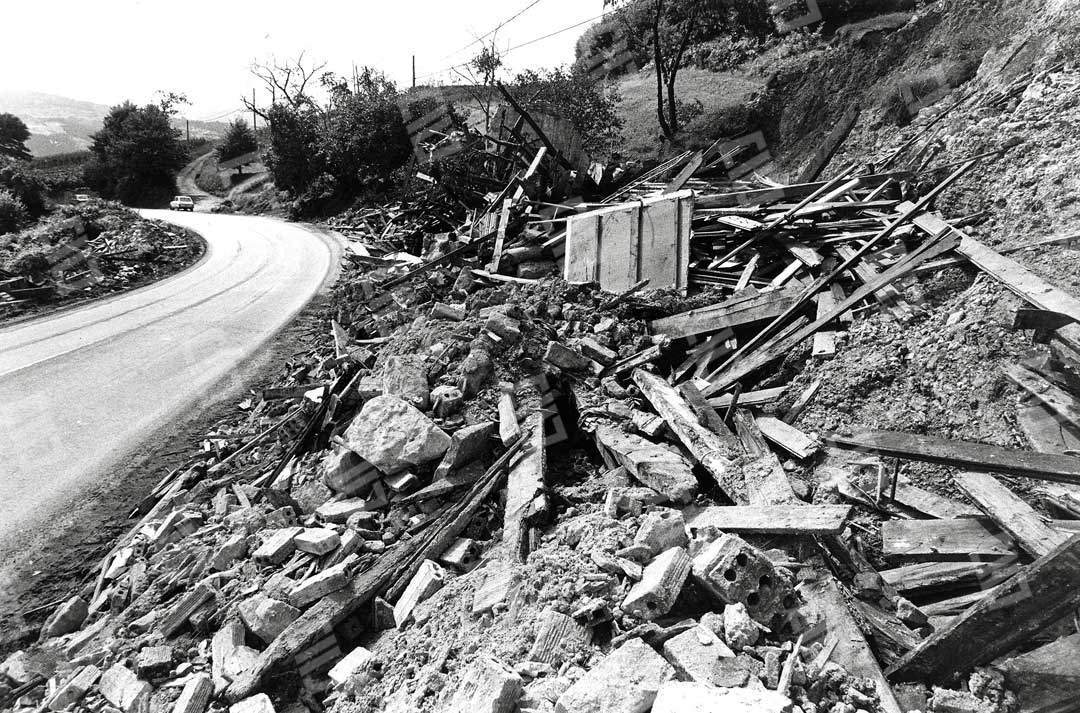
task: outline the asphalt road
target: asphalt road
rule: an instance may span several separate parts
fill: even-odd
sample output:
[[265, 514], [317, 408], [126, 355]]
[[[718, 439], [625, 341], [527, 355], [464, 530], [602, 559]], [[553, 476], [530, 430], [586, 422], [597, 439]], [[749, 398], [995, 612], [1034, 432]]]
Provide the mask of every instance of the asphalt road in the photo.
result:
[[336, 273], [341, 251], [332, 238], [300, 226], [260, 217], [144, 211], [147, 217], [167, 220], [194, 229], [206, 238], [209, 248], [205, 258], [187, 271], [138, 290], [0, 330], [0, 543], [35, 526], [124, 459], [152, 433], [239, 380], [243, 363], [280, 330]]

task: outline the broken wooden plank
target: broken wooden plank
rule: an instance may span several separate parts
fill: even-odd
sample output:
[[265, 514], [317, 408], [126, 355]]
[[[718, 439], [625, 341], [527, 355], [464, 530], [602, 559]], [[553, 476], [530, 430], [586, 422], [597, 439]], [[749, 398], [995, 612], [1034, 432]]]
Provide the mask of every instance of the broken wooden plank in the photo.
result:
[[760, 534], [789, 534], [812, 535], [837, 534], [842, 532], [851, 513], [851, 506], [821, 505], [802, 505], [753, 506], [711, 506], [700, 508], [687, 508], [682, 512], [691, 531], [708, 527], [715, 527], [725, 532]]
[[771, 416], [758, 416], [755, 420], [765, 438], [781, 447], [786, 451], [801, 459], [807, 459], [817, 452], [819, 445], [817, 441], [791, 425]]
[[598, 445], [607, 450], [618, 464], [622, 466], [636, 479], [671, 501], [683, 505], [690, 503], [697, 491], [697, 482], [694, 476], [691, 463], [673, 448], [653, 442], [636, 435], [627, 433], [612, 425], [602, 424], [595, 428], [595, 437]]
[[880, 571], [880, 574], [885, 582], [907, 597], [922, 597], [952, 590], [978, 586], [985, 588], [1014, 574], [1019, 565], [1014, 561], [1001, 560], [997, 561], [969, 561], [917, 563]]
[[951, 520], [890, 520], [883, 523], [881, 528], [882, 548], [884, 556], [895, 557], [918, 558], [922, 560], [946, 560], [950, 558], [991, 557], [1003, 557], [1016, 556], [1017, 552], [1010, 537], [991, 520], [986, 518], [966, 518]]
[[918, 487], [911, 484], [904, 476], [900, 476], [899, 481], [896, 486], [893, 502], [905, 508], [919, 512], [934, 518], [949, 519], [981, 516], [981, 511], [974, 507], [961, 502]]
[[[925, 213], [912, 221], [916, 226], [933, 235], [937, 235], [948, 230], [961, 239], [956, 251], [1010, 290], [1037, 307], [1066, 315], [1080, 321], [1080, 300], [1039, 277], [1016, 261], [1006, 257], [950, 226], [938, 216], [931, 213]], [[1067, 346], [1075, 352], [1080, 350], [1080, 324], [1070, 324], [1056, 331], [1056, 336]], [[898, 207], [903, 210], [910, 203], [902, 203]]]
[[897, 681], [920, 681], [932, 684], [939, 684], [955, 679], [1011, 650], [1073, 611], [1080, 605], [1080, 587], [1075, 586], [1080, 574], [1080, 535], [1077, 535], [1023, 569], [1015, 576], [997, 587], [992, 594], [976, 604], [947, 627], [934, 633], [886, 672], [890, 679]]
[[1069, 538], [1068, 535], [1048, 525], [1037, 512], [1005, 486], [988, 474], [968, 472], [955, 476], [956, 485], [983, 510], [1026, 551], [1036, 557], [1044, 555]]
[[[914, 310], [896, 287], [890, 284], [884, 286], [874, 293], [874, 297], [882, 307], [898, 320], [906, 320], [914, 316]], [[853, 266], [852, 270], [863, 283], [869, 283], [879, 276], [880, 272], [864, 258]], [[856, 249], [849, 246], [839, 246], [835, 249], [842, 259], [848, 260], [856, 253]]]
[[[837, 641], [830, 660], [840, 666], [851, 675], [871, 679], [878, 694], [882, 710], [886, 713], [901, 713], [902, 709], [896, 700], [891, 688], [858, 625], [852, 616], [834, 578], [826, 569], [822, 560], [818, 556], [812, 564], [813, 579], [803, 582], [800, 590], [807, 604], [801, 609], [807, 621], [823, 642], [827, 639]], [[814, 639], [807, 638], [805, 643], [812, 644]]]
[[784, 290], [777, 290], [750, 295], [740, 295], [717, 304], [654, 320], [649, 325], [652, 333], [668, 335], [672, 338], [683, 338], [749, 324], [774, 318], [793, 304], [801, 289], [797, 287]]
[[[741, 406], [758, 406], [772, 403], [780, 399], [787, 390], [788, 386], [784, 386], [743, 393], [739, 394], [738, 403]], [[731, 405], [732, 401], [732, 394], [725, 394], [720, 396], [708, 399], [707, 402], [711, 406], [718, 409], [725, 409]]]
[[529, 534], [538, 519], [548, 508], [546, 492], [546, 460], [545, 437], [542, 415], [539, 411], [528, 417], [523, 429], [529, 434], [531, 450], [512, 465], [507, 482], [507, 494], [503, 522], [503, 542], [510, 550], [512, 562], [521, 563], [526, 559], [533, 539]]
[[689, 406], [676, 390], [657, 376], [641, 369], [635, 369], [632, 378], [654, 409], [667, 423], [671, 430], [685, 447], [716, 481], [720, 487], [733, 502], [745, 504], [744, 484], [740, 473], [733, 461], [740, 454], [737, 440], [732, 433], [718, 434], [701, 425]]
[[[836, 331], [829, 330], [816, 332], [813, 336], [813, 341], [811, 353], [814, 358], [824, 358], [834, 356], [836, 352]], [[830, 289], [817, 295], [816, 318], [820, 319], [829, 314], [835, 309], [836, 302], [834, 294]]]
[[1001, 370], [1007, 377], [1011, 381], [1029, 393], [1036, 399], [1075, 428], [1080, 428], [1080, 400], [1036, 373], [1021, 366], [1013, 364], [1001, 366]]
[[[826, 182], [810, 182], [784, 186], [701, 196], [696, 204], [703, 208], [724, 208], [742, 205], [757, 205], [784, 200], [804, 198], [811, 195], [826, 185]], [[910, 170], [864, 176], [860, 176], [860, 184], [865, 187], [878, 186], [890, 179], [903, 180], [912, 176]]]
[[1003, 672], [1008, 689], [1015, 693], [1019, 701], [1021, 713], [1075, 713], [1080, 705], [1077, 694], [1080, 689], [1080, 633], [1061, 638], [1034, 650], [1002, 661], [995, 662], [994, 667]]
[[1068, 456], [1023, 451], [987, 444], [891, 431], [867, 430], [851, 436], [829, 434], [822, 437], [826, 444], [840, 448], [911, 460], [935, 463], [984, 472], [994, 472], [1080, 485], [1080, 459]]
[[808, 386], [785, 413], [782, 419], [784, 423], [791, 424], [800, 416], [810, 402], [816, 395], [823, 383], [822, 379], [817, 379]]
[[781, 462], [768, 446], [765, 438], [757, 424], [752, 413], [744, 409], [736, 409], [733, 414], [733, 420], [738, 438], [747, 454], [742, 464], [743, 476], [749, 506], [761, 506], [801, 504], [793, 489]]

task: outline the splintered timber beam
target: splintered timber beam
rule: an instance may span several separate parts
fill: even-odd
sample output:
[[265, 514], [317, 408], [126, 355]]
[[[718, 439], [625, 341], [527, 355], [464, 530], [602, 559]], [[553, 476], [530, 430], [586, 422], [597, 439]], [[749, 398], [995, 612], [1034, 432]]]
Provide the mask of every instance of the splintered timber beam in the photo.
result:
[[769, 506], [711, 506], [693, 510], [684, 509], [688, 528], [692, 531], [708, 527], [715, 527], [726, 532], [758, 534], [784, 534], [817, 535], [838, 534], [843, 531], [853, 508], [849, 506], [823, 505], [773, 505]]
[[983, 472], [992, 472], [1023, 476], [1035, 479], [1080, 485], [1080, 459], [1069, 456], [1024, 451], [986, 444], [891, 431], [867, 430], [851, 436], [832, 434], [823, 436], [824, 442], [830, 446], [908, 460], [936, 463]]
[[712, 476], [728, 497], [738, 504], [746, 504], [741, 473], [733, 462], [740, 452], [738, 441], [730, 431], [720, 434], [713, 432], [700, 423], [690, 407], [679, 393], [659, 377], [641, 369], [635, 369], [632, 378], [654, 409], [667, 423], [670, 429], [693, 456]]
[[891, 681], [919, 681], [931, 684], [946, 683], [1008, 652], [1075, 610], [1080, 603], [1080, 587], [1075, 586], [1080, 574], [1080, 535], [1076, 535], [1039, 559], [999, 586], [946, 627], [933, 634], [885, 672]]
[[935, 258], [956, 247], [958, 239], [946, 237], [941, 239], [928, 242], [882, 273], [873, 281], [863, 285], [838, 304], [827, 314], [789, 334], [781, 332], [772, 340], [762, 344], [759, 350], [751, 352], [710, 375], [711, 386], [702, 392], [708, 397], [728, 388], [740, 379], [780, 357], [787, 354], [806, 339], [880, 288], [898, 279], [926, 261]]
[[969, 472], [956, 476], [955, 481], [958, 487], [1015, 539], [1022, 548], [1036, 557], [1044, 555], [1069, 538], [1069, 535], [1046, 524], [1037, 512], [1008, 488], [988, 474]]
[[788, 308], [798, 297], [801, 290], [788, 288], [749, 296], [738, 296], [720, 303], [653, 320], [649, 325], [653, 334], [664, 334], [674, 339], [706, 333], [774, 318]]

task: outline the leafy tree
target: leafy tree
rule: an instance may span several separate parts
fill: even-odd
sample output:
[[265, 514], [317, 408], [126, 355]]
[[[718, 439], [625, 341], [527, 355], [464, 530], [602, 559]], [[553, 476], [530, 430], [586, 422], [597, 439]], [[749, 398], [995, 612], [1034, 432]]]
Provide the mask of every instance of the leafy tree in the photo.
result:
[[8, 190], [0, 188], [0, 235], [16, 231], [27, 218], [27, 212], [25, 207], [21, 201]]
[[570, 121], [582, 136], [583, 146], [588, 154], [598, 158], [611, 152], [613, 146], [617, 143], [624, 121], [617, 111], [619, 98], [615, 92], [606, 93], [579, 68], [571, 70], [557, 68], [538, 71], [527, 70], [515, 76], [512, 92], [527, 110], [534, 110], [553, 114]]
[[227, 131], [222, 144], [215, 150], [219, 161], [225, 161], [256, 151], [258, 147], [256, 136], [254, 131], [243, 118], [238, 117], [230, 125]]
[[278, 103], [265, 110], [265, 118], [270, 124], [270, 144], [264, 159], [277, 188], [295, 197], [301, 194], [320, 172], [315, 153], [318, 139], [318, 115], [310, 108], [297, 108], [284, 103]]
[[25, 145], [30, 136], [30, 132], [24, 122], [18, 117], [9, 113], [0, 113], [0, 155], [20, 160], [27, 160], [31, 159], [31, 154]]
[[692, 45], [726, 34], [737, 36], [747, 35], [760, 39], [776, 31], [771, 22], [767, 4], [761, 0], [604, 0], [605, 7], [617, 7], [615, 18], [622, 30], [613, 34], [623, 37], [636, 53], [651, 60], [655, 68], [657, 117], [660, 128], [669, 140], [673, 140], [681, 128], [681, 119], [675, 89], [678, 74]]
[[172, 128], [168, 112], [158, 105], [137, 106], [129, 101], [112, 108], [104, 120], [102, 129], [91, 137], [93, 158], [84, 171], [85, 180], [105, 197], [118, 199], [127, 204], [139, 204], [158, 200], [174, 191], [176, 174], [188, 159], [188, 153], [180, 138], [181, 132]]

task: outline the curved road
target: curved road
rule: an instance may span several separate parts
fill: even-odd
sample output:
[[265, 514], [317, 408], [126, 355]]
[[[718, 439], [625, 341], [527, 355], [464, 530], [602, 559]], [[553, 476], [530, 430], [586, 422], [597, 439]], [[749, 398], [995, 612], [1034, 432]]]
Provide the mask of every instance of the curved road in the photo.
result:
[[68, 311], [0, 329], [0, 541], [16, 535], [77, 494], [78, 486], [90, 484], [155, 431], [198, 403], [279, 330], [335, 277], [341, 251], [333, 239], [302, 227], [267, 218], [145, 210], [144, 215], [192, 228], [204, 236], [210, 248], [202, 261], [185, 272], [143, 288]]

